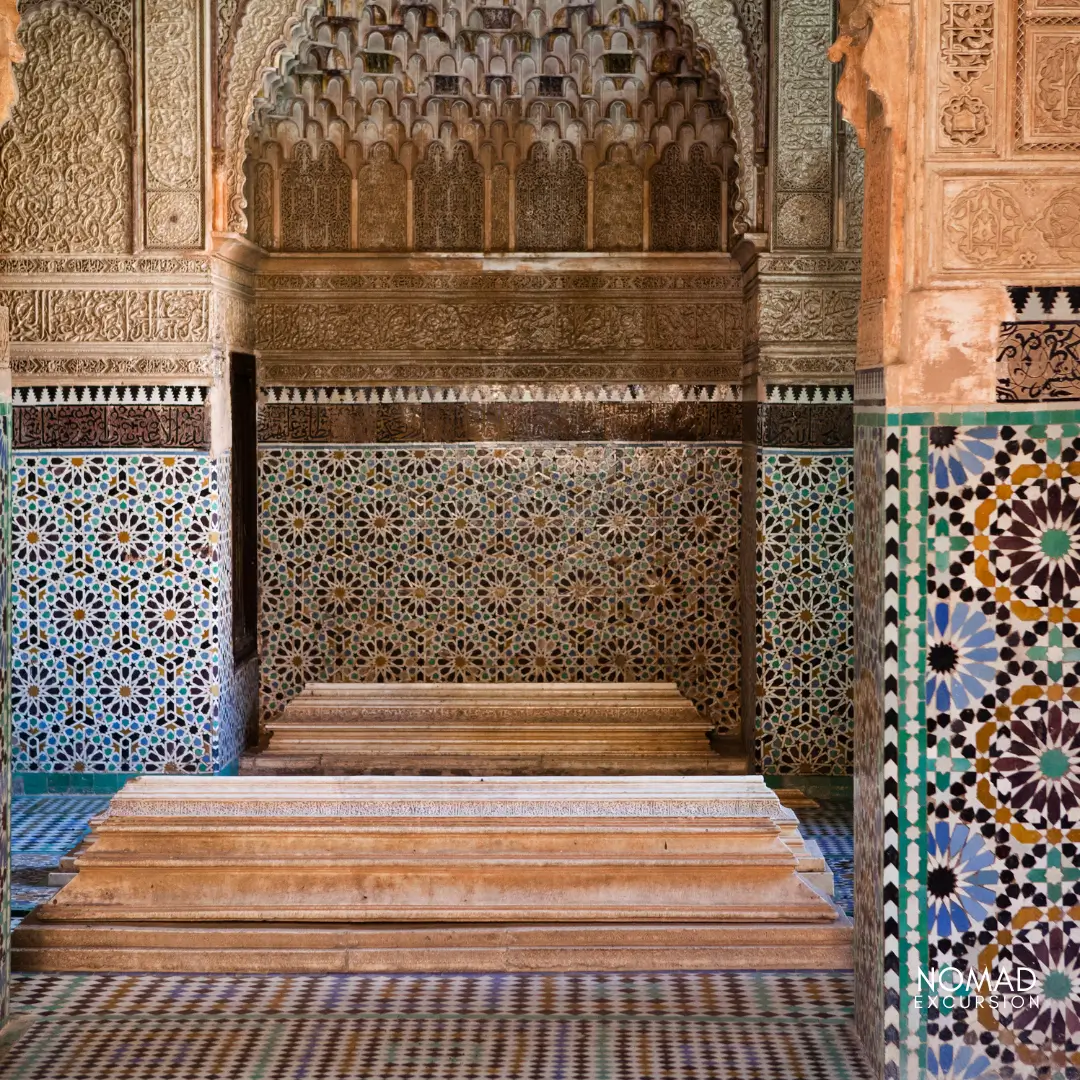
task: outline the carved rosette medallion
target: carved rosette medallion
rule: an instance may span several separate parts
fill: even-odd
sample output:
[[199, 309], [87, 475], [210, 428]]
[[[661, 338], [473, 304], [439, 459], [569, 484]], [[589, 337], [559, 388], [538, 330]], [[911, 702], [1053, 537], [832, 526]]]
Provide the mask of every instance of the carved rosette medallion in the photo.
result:
[[958, 195], [947, 205], [945, 220], [947, 233], [953, 247], [965, 262], [977, 265], [987, 265], [1011, 255], [1018, 247], [1025, 221], [1021, 205], [1012, 194], [1002, 186], [990, 183], [984, 183]]

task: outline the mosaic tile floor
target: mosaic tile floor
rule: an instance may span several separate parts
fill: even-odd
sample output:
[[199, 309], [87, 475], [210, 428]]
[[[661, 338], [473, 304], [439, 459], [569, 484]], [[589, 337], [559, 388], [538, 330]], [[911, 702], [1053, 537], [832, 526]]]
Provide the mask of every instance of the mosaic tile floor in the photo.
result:
[[108, 796], [16, 795], [12, 797], [12, 882], [11, 899], [12, 925], [18, 925], [20, 918], [53, 894], [57, 888], [48, 884], [49, 873], [57, 869], [60, 858], [78, 844], [88, 830], [90, 818], [104, 810], [109, 802]]
[[[823, 973], [647, 973], [623, 975], [284, 976], [16, 975], [13, 982], [13, 1022], [0, 1052], [0, 1075], [11, 1080], [332, 1080], [600, 1080], [869, 1080], [854, 1038], [851, 976]], [[49, 871], [85, 834], [90, 817], [105, 809], [107, 797], [17, 795], [13, 801], [13, 910], [26, 912], [55, 890], [46, 884]], [[823, 800], [819, 808], [800, 811], [807, 833], [818, 840], [837, 877], [837, 901], [851, 910], [851, 806]]]
[[835, 901], [849, 915], [853, 915], [854, 909], [853, 878], [854, 872], [853, 810], [851, 801], [818, 799], [818, 808], [801, 808], [797, 811], [805, 836], [818, 841], [823, 855], [834, 874]]
[[619, 974], [392, 976], [336, 975], [319, 976], [19, 975], [13, 981], [14, 1028], [0, 1070], [8, 1080], [287, 1080], [429, 1080], [782, 1080], [871, 1080], [855, 1045], [851, 976], [831, 974], [653, 973]]

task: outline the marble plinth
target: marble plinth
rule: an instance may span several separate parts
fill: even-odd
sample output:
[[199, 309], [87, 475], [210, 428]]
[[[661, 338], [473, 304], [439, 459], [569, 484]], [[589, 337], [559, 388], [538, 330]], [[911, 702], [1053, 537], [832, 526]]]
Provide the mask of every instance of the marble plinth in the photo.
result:
[[99, 819], [75, 861], [76, 877], [14, 932], [13, 960], [21, 970], [249, 970], [415, 970], [668, 967], [843, 967], [850, 963], [850, 925], [828, 896], [828, 873], [819, 854], [803, 842], [794, 813], [781, 805], [759, 777], [485, 778], [145, 777], [129, 782]]
[[708, 738], [708, 724], [672, 683], [631, 683], [317, 684], [309, 684], [266, 729], [268, 740], [261, 752], [244, 756], [242, 773], [348, 775], [378, 772], [411, 773], [432, 771], [476, 775], [706, 774], [746, 772], [746, 756], [740, 747], [722, 755], [714, 752]]

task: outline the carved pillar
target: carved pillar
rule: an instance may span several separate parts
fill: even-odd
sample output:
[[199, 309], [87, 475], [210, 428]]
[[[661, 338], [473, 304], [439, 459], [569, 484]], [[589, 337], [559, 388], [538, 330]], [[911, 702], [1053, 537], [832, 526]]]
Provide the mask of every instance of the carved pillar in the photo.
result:
[[[1080, 689], [1077, 684], [1080, 565], [1080, 106], [1075, 89], [1080, 13], [1064, 5], [1035, 2], [916, 0], [906, 3], [842, 5], [839, 38], [830, 55], [845, 63], [837, 94], [867, 151], [864, 259], [856, 381], [856, 642], [856, 936], [857, 1024], [878, 1075], [1063, 1076], [1080, 1066], [1075, 1040], [1077, 976], [1071, 958], [1080, 944], [1076, 858]], [[991, 985], [1020, 967], [1034, 971], [1034, 1001], [1022, 1008], [955, 1001], [953, 1010], [928, 1009], [918, 976], [944, 965], [988, 971]]]
[[826, 52], [834, 27], [830, 0], [780, 0], [772, 7], [774, 50], [769, 97], [769, 183], [772, 209], [768, 231], [741, 246], [747, 313], [747, 343], [744, 358], [744, 505], [749, 508], [743, 551], [744, 638], [743, 731], [754, 740], [758, 765], [766, 773], [850, 774], [853, 732], [850, 665], [852, 376], [859, 295], [860, 158], [846, 149], [833, 98], [833, 73]]

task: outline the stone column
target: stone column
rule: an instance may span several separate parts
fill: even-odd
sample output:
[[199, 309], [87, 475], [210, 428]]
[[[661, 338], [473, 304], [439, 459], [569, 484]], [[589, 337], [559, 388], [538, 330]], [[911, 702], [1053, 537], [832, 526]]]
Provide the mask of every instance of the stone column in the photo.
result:
[[[830, 55], [845, 62], [838, 95], [866, 150], [867, 211], [856, 380], [856, 631], [858, 670], [856, 701], [856, 1000], [859, 1031], [880, 1076], [1067, 1076], [1080, 1065], [1076, 1044], [1080, 813], [1080, 648], [1080, 287], [1080, 101], [1075, 92], [1080, 13], [1061, 4], [914, 0], [904, 3], [842, 5], [839, 39]], [[1036, 989], [999, 1007], [954, 999], [953, 1008], [931, 1007], [919, 977], [945, 965], [989, 971], [992, 982], [1023, 967], [1035, 972]]]
[[737, 252], [744, 268], [747, 321], [744, 379], [743, 720], [759, 766], [765, 773], [850, 774], [852, 746], [851, 673], [850, 663], [852, 386], [860, 263], [861, 159], [846, 138], [833, 101], [833, 74], [824, 51], [833, 31], [833, 8], [829, 0], [781, 0], [772, 8], [774, 50], [769, 98], [769, 180], [772, 211], [768, 233], [746, 238]]

